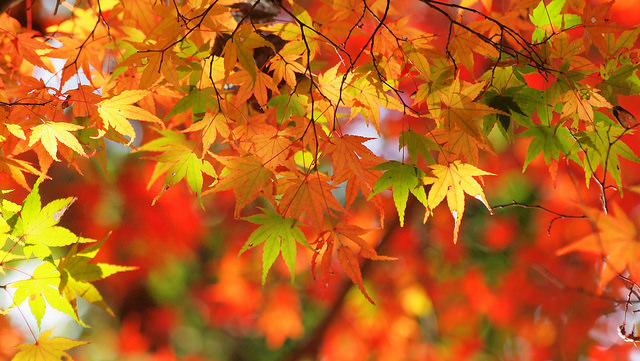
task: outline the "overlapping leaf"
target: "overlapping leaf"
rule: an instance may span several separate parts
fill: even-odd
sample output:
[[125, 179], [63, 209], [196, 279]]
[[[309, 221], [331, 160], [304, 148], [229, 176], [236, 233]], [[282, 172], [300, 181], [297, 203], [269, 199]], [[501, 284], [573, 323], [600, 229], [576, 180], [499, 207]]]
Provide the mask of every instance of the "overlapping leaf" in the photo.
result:
[[77, 314], [77, 298], [78, 296], [93, 304], [97, 305], [113, 315], [112, 311], [104, 301], [100, 293], [91, 282], [97, 281], [108, 277], [116, 273], [133, 270], [137, 267], [131, 267], [115, 265], [104, 263], [90, 263], [95, 257], [104, 243], [106, 239], [101, 242], [96, 243], [87, 247], [80, 251], [76, 243], [59, 262], [57, 268], [60, 274], [60, 281], [59, 288], [60, 292], [64, 297], [72, 306]]
[[508, 114], [484, 104], [475, 101], [475, 100], [487, 84], [481, 82], [473, 84], [461, 83], [457, 77], [453, 84], [446, 90], [441, 92], [441, 98], [443, 109], [434, 113], [439, 116], [440, 121], [445, 128], [451, 129], [456, 127], [476, 138], [481, 139], [482, 135], [480, 119], [486, 115], [493, 114]]

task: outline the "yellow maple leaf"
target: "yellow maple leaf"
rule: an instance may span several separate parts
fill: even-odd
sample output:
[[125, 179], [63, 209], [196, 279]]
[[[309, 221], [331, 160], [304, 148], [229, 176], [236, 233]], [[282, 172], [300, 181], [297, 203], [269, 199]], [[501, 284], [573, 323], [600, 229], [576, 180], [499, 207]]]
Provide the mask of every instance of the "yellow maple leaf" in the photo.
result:
[[464, 192], [481, 201], [486, 207], [493, 214], [480, 185], [473, 177], [485, 175], [495, 175], [492, 173], [486, 172], [471, 165], [463, 163], [459, 161], [455, 161], [447, 165], [431, 165], [432, 172], [423, 179], [424, 184], [432, 184], [427, 200], [427, 212], [425, 215], [425, 221], [434, 208], [440, 204], [446, 196], [448, 206], [454, 218], [455, 223], [454, 234], [454, 243], [456, 243], [458, 238], [459, 228], [463, 214], [465, 205]]
[[202, 131], [202, 139], [203, 147], [205, 151], [209, 149], [211, 145], [215, 142], [216, 138], [221, 138], [226, 141], [230, 134], [229, 124], [228, 126], [229, 120], [225, 114], [221, 112], [215, 114], [207, 113], [204, 115], [203, 119], [193, 124], [184, 131], [185, 132]]
[[98, 137], [102, 137], [110, 127], [122, 135], [130, 138], [129, 145], [135, 140], [135, 131], [128, 119], [138, 120], [163, 124], [161, 120], [151, 113], [143, 109], [133, 105], [134, 104], [149, 94], [151, 92], [144, 90], [127, 90], [118, 95], [104, 100], [98, 103], [98, 113], [103, 122], [102, 126], [99, 129], [99, 133]]
[[13, 358], [12, 361], [57, 361], [66, 360], [73, 361], [73, 358], [65, 351], [72, 348], [89, 343], [88, 342], [72, 340], [67, 338], [59, 337], [50, 337], [53, 330], [48, 330], [41, 333], [36, 343], [34, 344], [22, 344], [16, 347], [20, 350]]
[[38, 140], [43, 145], [45, 149], [51, 156], [54, 160], [58, 161], [57, 154], [57, 142], [63, 143], [74, 151], [86, 157], [87, 156], [81, 145], [75, 136], [70, 132], [85, 128], [75, 124], [60, 122], [47, 122], [34, 127], [28, 144], [31, 148]]

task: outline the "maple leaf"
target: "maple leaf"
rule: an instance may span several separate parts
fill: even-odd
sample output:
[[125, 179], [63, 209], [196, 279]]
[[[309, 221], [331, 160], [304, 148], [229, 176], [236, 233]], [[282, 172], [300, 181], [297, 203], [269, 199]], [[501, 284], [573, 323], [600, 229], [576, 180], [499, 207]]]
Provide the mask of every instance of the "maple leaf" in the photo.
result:
[[272, 77], [260, 71], [256, 76], [252, 77], [250, 73], [245, 71], [239, 71], [228, 77], [229, 83], [238, 84], [240, 87], [237, 93], [236, 102], [238, 104], [244, 103], [253, 95], [254, 95], [259, 105], [264, 106], [268, 103], [268, 94], [267, 89], [271, 89], [272, 93], [278, 94], [279, 91]]
[[[497, 58], [499, 54], [497, 50], [490, 44], [484, 41], [479, 41], [477, 36], [470, 31], [461, 27], [455, 27], [451, 39], [449, 46], [450, 51], [469, 71], [473, 71], [474, 59], [474, 52], [488, 58]], [[479, 30], [472, 28], [474, 24], [470, 24], [469, 27], [476, 32]]]
[[611, 70], [604, 68], [602, 76], [604, 80], [602, 83], [598, 84], [598, 88], [603, 90], [605, 96], [617, 97], [619, 95], [637, 95], [640, 91], [640, 79], [636, 73], [640, 67], [640, 66], [633, 64], [626, 64], [624, 63], [619, 66]]
[[77, 244], [73, 245], [64, 258], [60, 260], [57, 267], [60, 274], [60, 279], [59, 290], [70, 303], [77, 313], [77, 303], [76, 296], [80, 296], [87, 301], [100, 307], [112, 315], [114, 314], [104, 301], [98, 290], [89, 282], [91, 282], [106, 278], [116, 273], [133, 270], [137, 267], [131, 267], [115, 265], [104, 263], [89, 263], [97, 254], [106, 239], [87, 247], [79, 252]]
[[331, 155], [333, 170], [332, 179], [335, 185], [347, 181], [347, 209], [353, 202], [360, 190], [365, 197], [369, 197], [375, 183], [379, 177], [379, 172], [369, 169], [379, 164], [384, 160], [377, 156], [368, 148], [363, 143], [371, 139], [364, 137], [352, 135], [345, 135], [341, 137], [333, 137], [325, 149], [326, 152]]
[[412, 41], [404, 43], [402, 48], [407, 58], [407, 62], [408, 62], [417, 70], [420, 75], [426, 79], [428, 79], [431, 73], [430, 65], [426, 56], [422, 53], [417, 40], [415, 43]]
[[273, 70], [273, 82], [277, 84], [284, 80], [291, 88], [295, 88], [297, 82], [296, 79], [296, 73], [303, 74], [307, 69], [301, 64], [296, 61], [301, 57], [301, 55], [293, 54], [285, 54], [285, 55], [273, 57], [270, 61], [270, 69]]
[[273, 44], [263, 39], [260, 35], [253, 31], [252, 27], [246, 24], [241, 24], [235, 32], [233, 38], [226, 42], [224, 49], [224, 62], [225, 76], [227, 78], [238, 62], [239, 62], [252, 80], [255, 80], [260, 73], [256, 66], [252, 50], [259, 47], [270, 47], [275, 51]]
[[[350, 94], [343, 92], [341, 94], [341, 85], [343, 81], [343, 76], [337, 72], [340, 64], [337, 64], [325, 72], [318, 75], [317, 84], [318, 82], [319, 91], [323, 97], [330, 101], [333, 106], [339, 106], [338, 101], [339, 99], [347, 104], [351, 104], [352, 100], [352, 96]], [[348, 84], [353, 76], [350, 73], [346, 78], [344, 83]]]
[[192, 113], [195, 114], [206, 113], [208, 109], [217, 109], [218, 105], [216, 98], [215, 91], [212, 87], [208, 87], [201, 89], [195, 87], [190, 90], [188, 95], [181, 97], [166, 117], [169, 117], [186, 112], [190, 108], [192, 108]]
[[55, 200], [42, 207], [41, 200], [39, 193], [39, 186], [42, 181], [41, 177], [35, 184], [30, 194], [25, 198], [20, 215], [13, 231], [14, 236], [21, 237], [25, 245], [23, 252], [28, 258], [32, 253], [38, 258], [43, 259], [51, 254], [50, 247], [57, 247], [66, 246], [75, 243], [95, 242], [91, 239], [77, 236], [66, 228], [57, 225], [62, 215], [75, 199], [71, 197]]
[[604, 37], [606, 33], [614, 33], [624, 30], [623, 26], [614, 23], [610, 21], [609, 16], [610, 10], [613, 3], [612, 1], [599, 4], [594, 7], [593, 8], [591, 2], [585, 2], [581, 17], [581, 22], [584, 27], [584, 34], [583, 36], [585, 49], [587, 48], [592, 44], [598, 48], [602, 54], [610, 55], [609, 54], [608, 40]]
[[553, 126], [533, 126], [519, 135], [525, 137], [533, 136], [534, 138], [531, 140], [523, 166], [523, 173], [526, 169], [530, 162], [535, 159], [542, 151], [546, 164], [550, 164], [552, 159], [558, 161], [560, 154], [567, 156], [570, 154], [574, 142], [570, 130], [557, 124]]
[[87, 326], [79, 318], [76, 310], [67, 298], [63, 296], [60, 291], [61, 275], [56, 266], [49, 262], [45, 262], [38, 266], [34, 271], [31, 278], [24, 280], [20, 280], [12, 283], [11, 287], [16, 289], [13, 298], [14, 303], [11, 307], [20, 305], [28, 298], [31, 311], [35, 318], [39, 326], [44, 315], [47, 303], [52, 307], [69, 315], [82, 326]]
[[455, 127], [456, 128], [441, 128], [433, 130], [432, 134], [441, 149], [441, 156], [447, 155], [446, 159], [450, 159], [450, 157], [463, 161], [474, 164], [478, 162], [478, 156], [479, 150], [482, 150], [492, 154], [492, 150], [485, 138], [476, 138], [469, 133], [459, 128]]
[[226, 157], [216, 156], [215, 158], [226, 167], [223, 170], [220, 174], [220, 180], [214, 187], [213, 191], [233, 190], [236, 197], [235, 215], [238, 216], [241, 209], [262, 194], [269, 198], [273, 192], [273, 187], [274, 173], [267, 169], [260, 159], [248, 153], [246, 156], [234, 157]]
[[640, 265], [638, 261], [640, 257], [640, 242], [638, 242], [638, 230], [636, 226], [628, 217], [620, 205], [613, 203], [613, 214], [607, 214], [599, 210], [589, 208], [585, 210], [585, 214], [598, 230], [591, 234], [558, 250], [555, 255], [562, 255], [572, 252], [583, 252], [602, 255], [606, 258], [602, 267], [598, 291], [600, 294], [606, 285], [619, 274], [623, 274], [625, 270], [628, 270], [632, 279], [640, 279]]
[[621, 138], [625, 134], [626, 130], [618, 127], [610, 127], [609, 125], [600, 123], [595, 125], [591, 131], [578, 132], [575, 136], [579, 143], [579, 148], [585, 152], [585, 158], [583, 167], [585, 172], [585, 181], [587, 186], [593, 174], [599, 166], [611, 175], [620, 191], [622, 191], [622, 184], [620, 162], [620, 157], [639, 163], [640, 159], [633, 151]]
[[203, 131], [202, 132], [203, 153], [210, 148], [217, 138], [221, 138], [226, 141], [230, 134], [229, 124], [228, 126], [229, 121], [225, 115], [221, 112], [214, 114], [210, 113], [206, 113], [202, 120], [194, 123], [183, 132]]
[[425, 215], [425, 222], [427, 217], [444, 199], [446, 196], [448, 206], [454, 218], [455, 223], [454, 230], [454, 243], [457, 243], [459, 229], [464, 210], [465, 204], [464, 193], [468, 194], [484, 203], [488, 210], [493, 213], [487, 201], [482, 188], [478, 182], [472, 177], [476, 176], [489, 175], [495, 175], [479, 169], [469, 164], [466, 164], [459, 161], [455, 161], [446, 165], [430, 165], [432, 171], [430, 175], [424, 177], [424, 184], [432, 184], [431, 188], [428, 195], [427, 205], [428, 211]]
[[31, 188], [26, 181], [24, 174], [24, 172], [36, 175], [42, 175], [42, 173], [35, 168], [28, 162], [23, 160], [12, 158], [0, 156], [0, 173], [9, 175], [13, 179], [21, 186], [28, 190], [31, 190]]
[[349, 91], [354, 92], [353, 103], [351, 107], [351, 117], [358, 113], [363, 115], [367, 121], [372, 123], [378, 132], [380, 131], [380, 107], [390, 110], [402, 111], [404, 108], [402, 103], [397, 99], [388, 93], [388, 91], [382, 83], [371, 83], [368, 77], [363, 76], [350, 85]]
[[274, 133], [267, 133], [257, 134], [250, 139], [254, 143], [253, 154], [260, 158], [269, 169], [274, 170], [282, 164], [292, 160], [291, 154], [292, 142], [292, 135], [289, 127], [284, 129], [285, 130], [279, 131], [274, 130]]
[[398, 214], [401, 227], [404, 225], [404, 216], [409, 193], [413, 194], [423, 205], [427, 206], [427, 197], [421, 180], [425, 177], [425, 173], [421, 170], [410, 164], [405, 164], [395, 161], [391, 161], [372, 168], [378, 170], [385, 170], [385, 172], [378, 180], [374, 186], [369, 199], [374, 195], [383, 191], [391, 187], [394, 201]]
[[312, 224], [318, 227], [322, 227], [324, 223], [324, 212], [331, 214], [332, 209], [339, 210], [343, 209], [342, 205], [338, 202], [332, 192], [332, 187], [328, 183], [327, 177], [319, 173], [310, 174], [293, 173], [291, 172], [286, 174], [278, 181], [278, 193], [283, 195], [279, 203], [279, 210], [284, 214], [300, 216], [304, 213]]
[[436, 163], [431, 153], [431, 152], [439, 150], [438, 145], [430, 138], [411, 129], [402, 132], [399, 142], [399, 150], [406, 146], [408, 152], [410, 157], [414, 162], [418, 162], [418, 153], [422, 156], [423, 159], [429, 163]]
[[365, 173], [366, 169], [379, 164], [383, 160], [378, 157], [368, 148], [363, 143], [367, 141], [373, 139], [354, 135], [345, 135], [340, 137], [333, 137], [330, 144], [328, 144], [326, 151], [331, 154], [334, 171], [333, 178], [336, 183], [341, 183], [346, 180], [351, 173], [355, 174], [360, 179], [365, 178]]
[[268, 106], [276, 108], [276, 115], [278, 124], [286, 124], [291, 116], [304, 116], [306, 113], [306, 106], [308, 97], [300, 94], [284, 94], [280, 95], [272, 96], [267, 103]]
[[298, 221], [293, 218], [285, 218], [273, 210], [267, 209], [261, 209], [264, 213], [242, 218], [252, 223], [261, 225], [249, 237], [240, 251], [238, 256], [251, 248], [264, 243], [263, 252], [263, 263], [262, 284], [265, 284], [268, 272], [277, 258], [280, 253], [290, 270], [292, 283], [294, 281], [295, 273], [295, 263], [297, 251], [296, 242], [311, 249], [304, 234], [298, 226]]
[[73, 361], [73, 358], [65, 351], [89, 343], [85, 341], [77, 341], [62, 337], [51, 337], [52, 329], [41, 332], [35, 344], [23, 344], [16, 346], [20, 351], [13, 357], [12, 361], [61, 361], [66, 360]]
[[[137, 151], [160, 152], [160, 155], [152, 158], [158, 161], [150, 178], [147, 188], [150, 188], [160, 175], [165, 174], [164, 188], [173, 186], [185, 178], [192, 191], [198, 196], [200, 196], [204, 180], [203, 173], [215, 177], [216, 173], [210, 162], [200, 159], [193, 151], [194, 146], [192, 142], [188, 141], [184, 135], [170, 131], [160, 131], [161, 136], [137, 148]], [[151, 202], [154, 204], [164, 191], [163, 191]]]
[[44, 122], [43, 124], [33, 127], [31, 136], [29, 142], [29, 147], [36, 143], [35, 142], [39, 141], [54, 160], [59, 161], [57, 157], [57, 143], [59, 142], [67, 146], [77, 153], [86, 157], [87, 156], [78, 140], [71, 132], [77, 130], [85, 128], [75, 124], [60, 122]]
[[[318, 236], [316, 250], [326, 247], [322, 255], [320, 275], [321, 281], [327, 285], [327, 279], [330, 273], [330, 267], [334, 247], [337, 253], [340, 264], [345, 273], [359, 289], [366, 298], [373, 304], [375, 303], [368, 294], [364, 287], [360, 264], [353, 248], [359, 248], [359, 252], [360, 256], [372, 260], [382, 261], [385, 260], [397, 260], [397, 258], [379, 255], [373, 246], [360, 237], [369, 231], [354, 225], [345, 224], [343, 219], [339, 223], [329, 230], [322, 231]], [[320, 252], [315, 252], [312, 259], [312, 271], [315, 279], [316, 271], [316, 260]]]
[[562, 13], [566, 0], [554, 0], [547, 4], [542, 0], [531, 12], [529, 16], [532, 23], [538, 27], [535, 30], [532, 35], [532, 41], [537, 42], [543, 41], [548, 32], [555, 32], [580, 24], [580, 16], [573, 14], [562, 14]]
[[457, 127], [478, 139], [482, 139], [482, 134], [479, 121], [483, 116], [491, 114], [500, 114], [509, 115], [502, 111], [491, 107], [485, 104], [479, 103], [474, 101], [485, 87], [487, 82], [481, 82], [473, 84], [461, 83], [457, 77], [447, 91], [440, 91], [443, 108], [438, 118], [445, 128], [452, 128]]
[[[55, 39], [62, 44], [60, 47], [53, 49], [47, 53], [47, 57], [51, 58], [64, 59], [66, 60], [60, 79], [61, 84], [65, 83], [74, 76], [81, 70], [89, 79], [94, 85], [96, 80], [102, 78], [99, 76], [88, 76], [93, 74], [98, 75], [93, 69], [101, 69], [106, 49], [105, 45], [106, 41], [105, 37], [88, 42], [84, 39], [71, 37], [62, 36]], [[90, 20], [86, 18], [83, 20], [92, 21], [94, 26], [96, 20]]]
[[103, 122], [99, 127], [99, 137], [103, 136], [109, 128], [113, 128], [117, 133], [130, 138], [129, 145], [135, 140], [135, 132], [131, 124], [128, 119], [138, 120], [156, 123], [163, 125], [162, 121], [158, 117], [143, 109], [132, 105], [151, 93], [149, 91], [143, 90], [126, 90], [120, 94], [104, 100], [98, 103], [98, 113]]
[[599, 94], [597, 89], [586, 86], [584, 88], [573, 91], [569, 91], [560, 96], [560, 98], [556, 101], [564, 104], [562, 108], [562, 118], [569, 119], [578, 119], [590, 126], [594, 123], [594, 108], [612, 108], [612, 106], [603, 96]]

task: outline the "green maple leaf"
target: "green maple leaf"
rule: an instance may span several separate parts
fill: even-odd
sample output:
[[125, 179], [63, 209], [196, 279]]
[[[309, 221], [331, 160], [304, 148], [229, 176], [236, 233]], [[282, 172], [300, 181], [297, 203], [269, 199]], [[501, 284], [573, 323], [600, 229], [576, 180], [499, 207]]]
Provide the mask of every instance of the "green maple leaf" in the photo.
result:
[[59, 337], [51, 337], [52, 330], [48, 330], [41, 333], [35, 344], [23, 344], [16, 346], [20, 351], [13, 357], [12, 361], [63, 361], [61, 360], [73, 361], [73, 359], [66, 351], [75, 347], [87, 344], [88, 342], [72, 340], [67, 338]]
[[[515, 100], [513, 96], [505, 94], [499, 94], [495, 92], [491, 92], [486, 95], [484, 100], [488, 106], [500, 110], [505, 113], [500, 113], [496, 114], [496, 118], [498, 121], [499, 126], [505, 136], [511, 133], [511, 119], [512, 113], [517, 113], [526, 117], [526, 115]], [[495, 122], [485, 122], [485, 133], [489, 133]]]
[[274, 96], [267, 102], [267, 106], [276, 108], [276, 118], [279, 125], [286, 121], [292, 116], [304, 116], [306, 113], [307, 96], [295, 93], [291, 95], [283, 94]]
[[[212, 166], [208, 161], [202, 160], [194, 153], [193, 149], [196, 145], [192, 142], [188, 141], [184, 135], [170, 131], [160, 131], [161, 136], [138, 148], [137, 151], [156, 152], [160, 152], [160, 154], [154, 158], [158, 162], [155, 167], [148, 184], [148, 188], [155, 182], [160, 175], [165, 174], [163, 186], [168, 187], [173, 186], [185, 178], [191, 190], [199, 197], [201, 193], [203, 184], [203, 172], [212, 176], [216, 175]], [[157, 200], [162, 193], [161, 193], [154, 199], [153, 204]]]
[[105, 240], [87, 247], [79, 252], [77, 244], [72, 247], [64, 258], [60, 260], [57, 267], [60, 274], [60, 279], [59, 290], [70, 303], [77, 312], [77, 295], [85, 299], [85, 300], [102, 308], [112, 315], [114, 314], [107, 305], [98, 291], [90, 282], [106, 278], [113, 274], [136, 269], [136, 267], [131, 267], [115, 265], [103, 263], [88, 263], [94, 259]]
[[553, 158], [558, 161], [560, 154], [566, 155], [570, 154], [573, 142], [570, 132], [567, 128], [557, 126], [533, 126], [520, 135], [524, 137], [534, 137], [530, 143], [523, 167], [523, 172], [525, 171], [529, 163], [542, 152], [546, 163], [549, 164]]
[[532, 42], [538, 42], [544, 40], [545, 34], [544, 27], [552, 25], [555, 31], [568, 28], [580, 24], [581, 20], [580, 16], [573, 14], [561, 14], [562, 10], [565, 4], [566, 0], [554, 0], [547, 4], [542, 0], [532, 11], [530, 18], [533, 24], [537, 26], [536, 30], [532, 33]]
[[50, 247], [60, 247], [69, 245], [75, 243], [80, 243], [95, 242], [95, 240], [78, 236], [66, 228], [57, 225], [61, 217], [71, 204], [76, 200], [72, 197], [54, 200], [43, 207], [39, 193], [39, 186], [42, 181], [41, 177], [34, 186], [31, 192], [24, 200], [19, 219], [17, 221], [12, 234], [15, 237], [21, 237], [25, 245], [23, 252], [28, 258], [32, 254], [41, 259], [48, 257], [51, 253]]
[[305, 246], [311, 248], [306, 239], [305, 235], [298, 226], [298, 222], [293, 218], [286, 218], [274, 211], [269, 209], [262, 209], [264, 213], [242, 218], [252, 223], [261, 225], [251, 234], [245, 244], [240, 251], [239, 255], [251, 248], [264, 243], [263, 254], [263, 265], [262, 284], [264, 284], [269, 270], [277, 258], [280, 253], [291, 272], [291, 278], [293, 283], [295, 273], [294, 270], [297, 251], [296, 242]]
[[395, 161], [391, 161], [372, 168], [378, 170], [386, 170], [384, 174], [380, 177], [374, 186], [369, 198], [389, 188], [392, 188], [394, 202], [399, 216], [401, 226], [403, 227], [405, 211], [409, 193], [413, 194], [422, 204], [427, 205], [427, 198], [422, 181], [425, 176], [424, 172], [413, 165], [405, 164]]
[[203, 89], [193, 87], [188, 89], [189, 94], [180, 99], [174, 106], [167, 116], [166, 118], [185, 112], [190, 108], [193, 114], [199, 114], [206, 113], [208, 109], [218, 109], [218, 104], [215, 91], [211, 86]]
[[629, 146], [622, 141], [621, 136], [627, 131], [618, 127], [612, 127], [603, 123], [598, 123], [593, 131], [577, 132], [576, 136], [582, 149], [584, 149], [586, 156], [583, 167], [585, 171], [585, 179], [587, 183], [599, 165], [611, 175], [620, 191], [622, 191], [621, 170], [619, 159], [621, 157], [640, 164], [640, 158], [633, 152]]
[[402, 132], [399, 142], [400, 149], [404, 146], [406, 146], [410, 157], [415, 163], [418, 160], [417, 155], [420, 154], [426, 162], [434, 165], [435, 161], [430, 151], [439, 150], [438, 145], [430, 138], [411, 129], [409, 130]]
[[619, 95], [627, 96], [640, 94], [640, 79], [636, 73], [640, 67], [640, 66], [632, 64], [624, 64], [612, 70], [607, 69], [616, 65], [615, 63], [608, 63], [606, 67], [601, 71], [604, 81], [596, 86], [602, 90], [605, 97], [616, 97]]

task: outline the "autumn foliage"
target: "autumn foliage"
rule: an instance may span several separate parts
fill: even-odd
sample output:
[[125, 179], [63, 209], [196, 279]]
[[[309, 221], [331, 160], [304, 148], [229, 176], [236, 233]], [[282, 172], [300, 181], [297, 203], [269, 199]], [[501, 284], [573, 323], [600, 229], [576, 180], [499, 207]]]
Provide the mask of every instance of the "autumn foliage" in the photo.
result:
[[[632, 357], [640, 337], [636, 313], [640, 299], [640, 242], [638, 128], [640, 84], [639, 20], [626, 10], [632, 1], [546, 0], [300, 0], [87, 0], [74, 2], [24, 0], [0, 14], [0, 262], [3, 317], [0, 321], [0, 359], [22, 361], [115, 359], [122, 360], [612, 360]], [[82, 326], [73, 332], [63, 331], [70, 323]], [[47, 321], [58, 310], [63, 320]]]

